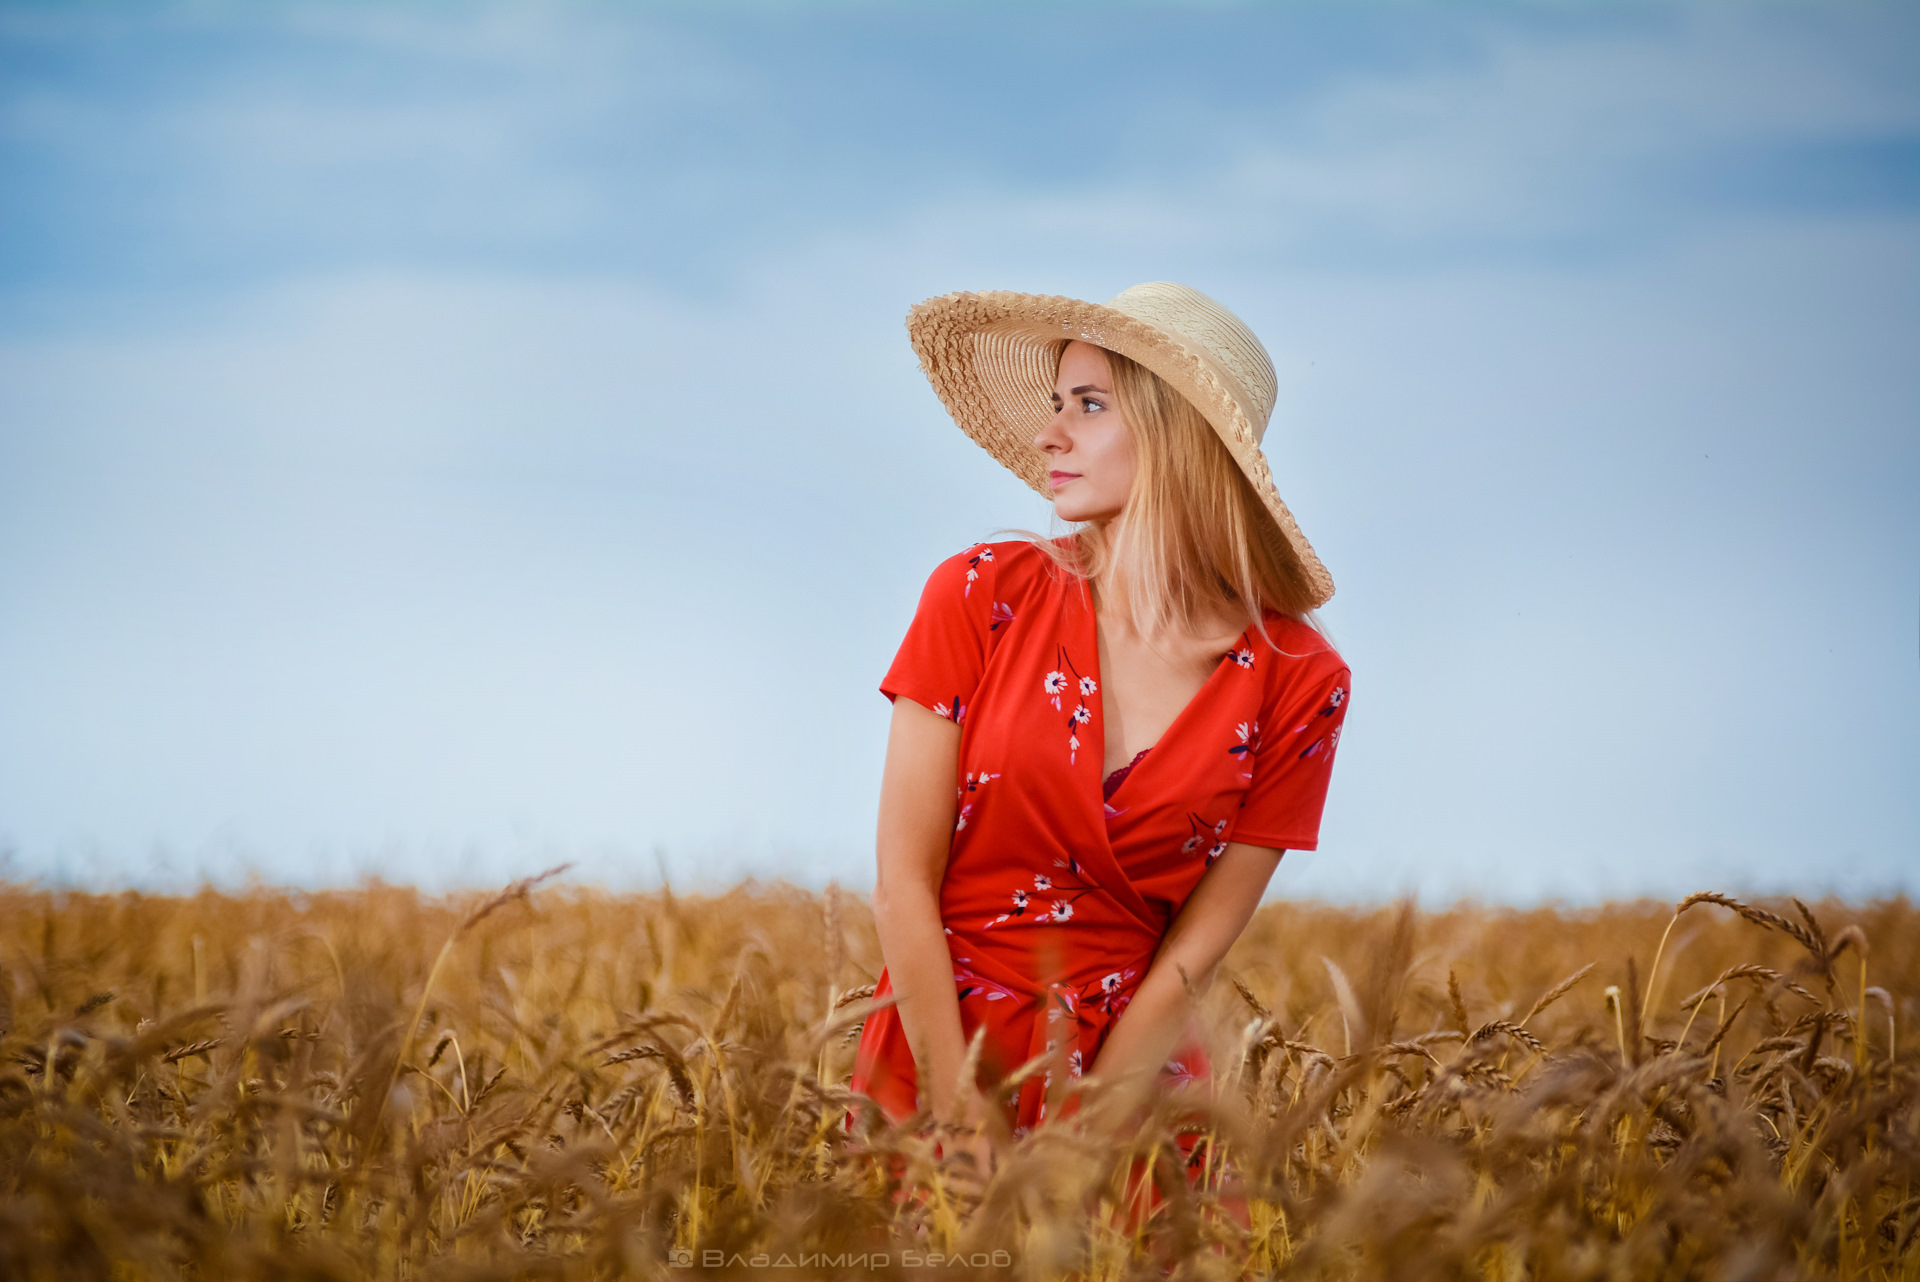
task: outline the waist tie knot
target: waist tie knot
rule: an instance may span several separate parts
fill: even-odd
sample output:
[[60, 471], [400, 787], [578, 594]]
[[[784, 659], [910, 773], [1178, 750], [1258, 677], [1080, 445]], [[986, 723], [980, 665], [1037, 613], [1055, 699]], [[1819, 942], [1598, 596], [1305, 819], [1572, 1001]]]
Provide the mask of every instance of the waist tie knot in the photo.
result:
[[[954, 976], [961, 1000], [978, 995], [990, 1002], [1011, 999], [1019, 1005], [1036, 1004], [1025, 1061], [1051, 1056], [1064, 1045], [1071, 1045], [1065, 1060], [1069, 1078], [1083, 1075], [1090, 1055], [1098, 1050], [1109, 1029], [1131, 1000], [1140, 973], [1137, 967], [1124, 967], [1081, 983], [1009, 984], [988, 979], [956, 961]], [[1015, 1106], [1014, 1133], [1024, 1134], [1044, 1118], [1053, 1073], [1051, 1064], [1037, 1077], [1029, 1077], [1021, 1083]]]

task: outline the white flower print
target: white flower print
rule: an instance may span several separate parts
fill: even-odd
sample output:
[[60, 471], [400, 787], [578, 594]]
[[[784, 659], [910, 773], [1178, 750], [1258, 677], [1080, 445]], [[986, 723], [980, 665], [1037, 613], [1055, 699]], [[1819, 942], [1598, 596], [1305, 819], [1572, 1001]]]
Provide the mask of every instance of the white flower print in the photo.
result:
[[964, 783], [955, 790], [962, 803], [959, 808], [955, 831], [965, 830], [975, 803], [966, 800], [967, 793], [976, 791], [992, 780], [1001, 777], [998, 772], [990, 773], [984, 770], [977, 772], [967, 772], [964, 777]]
[[[1095, 686], [1092, 679], [1081, 674], [1063, 645], [1056, 645], [1056, 667], [1043, 675], [1043, 690], [1055, 709], [1063, 709], [1062, 697], [1068, 690], [1068, 672], [1072, 673], [1083, 695], [1090, 693]], [[1077, 733], [1078, 729], [1092, 720], [1092, 715], [1084, 703], [1079, 703], [1069, 714], [1067, 732], [1070, 765], [1077, 762], [1077, 750], [1081, 745]]]
[[1120, 972], [1113, 972], [1103, 977], [1099, 982], [1099, 994], [1093, 999], [1111, 1014], [1119, 1014], [1130, 1003], [1130, 995], [1121, 991], [1124, 983], [1136, 973], [1132, 967]]
[[1330, 764], [1334, 750], [1337, 746], [1343, 727], [1336, 726], [1324, 738], [1317, 740], [1299, 754], [1302, 759], [1316, 756], [1325, 750], [1324, 762]]
[[1056, 867], [1066, 868], [1076, 880], [1076, 884], [1069, 888], [1081, 891], [1086, 891], [1094, 888], [1092, 884], [1086, 882], [1087, 875], [1086, 871], [1075, 857], [1070, 854], [1063, 858], [1055, 858], [1053, 862]]
[[1239, 742], [1226, 750], [1242, 766], [1241, 777], [1251, 779], [1253, 761], [1260, 745], [1260, 724], [1256, 721], [1239, 723], [1235, 727]]
[[1254, 665], [1254, 653], [1250, 648], [1243, 646], [1230, 652], [1228, 656], [1242, 669], [1252, 669]]
[[[1023, 888], [1015, 888], [1011, 891], [1012, 909], [984, 923], [982, 929], [990, 929], [1012, 919], [1024, 917], [1029, 903], [1029, 892]], [[1047, 914], [1043, 913], [1033, 920], [1042, 921], [1047, 919]]]
[[1092, 714], [1085, 704], [1078, 704], [1069, 715], [1069, 758], [1070, 764], [1074, 763], [1080, 742], [1077, 736], [1077, 730], [1079, 726], [1090, 723]]
[[[1014, 908], [983, 924], [983, 929], [988, 929], [1017, 918], [1036, 924], [1048, 922], [1066, 922], [1073, 918], [1075, 910], [1074, 900], [1096, 889], [1096, 885], [1089, 881], [1077, 861], [1070, 858], [1054, 860], [1057, 865], [1068, 870], [1072, 875], [1056, 886], [1056, 876], [1033, 873], [1033, 891], [1017, 887], [1010, 892]], [[1031, 903], [1031, 895], [1056, 892], [1070, 897], [1053, 899], [1051, 909], [1029, 916], [1027, 910]], [[1069, 992], [1064, 998], [1070, 1011], [1072, 998]]]
[[[962, 1000], [974, 996], [983, 996], [988, 1002], [1006, 999], [1017, 999], [1017, 995], [1010, 990], [976, 973], [962, 965], [956, 965], [953, 978], [958, 986], [957, 996]], [[964, 959], [955, 959], [962, 962], [972, 959]]]
[[[1332, 730], [1322, 738], [1315, 741], [1299, 754], [1301, 760], [1323, 754], [1322, 764], [1330, 764], [1333, 750], [1337, 744], [1341, 727], [1336, 723]], [[1329, 692], [1327, 705], [1319, 710], [1309, 723], [1321, 716], [1337, 720], [1347, 697], [1345, 686], [1336, 686]], [[1303, 725], [1297, 733], [1308, 727]]]
[[[1048, 922], [1063, 923], [1072, 918], [1074, 911], [1074, 904], [1069, 900], [1055, 899], [1051, 912], [1043, 912], [1032, 918], [1036, 924]], [[1070, 1010], [1071, 1004], [1071, 993], [1066, 996]]]
[[1091, 676], [1081, 676], [1079, 683], [1079, 688], [1082, 696], [1091, 696], [1098, 688], [1096, 681]]
[[1077, 1048], [1070, 1052], [1068, 1063], [1070, 1076], [1077, 1078], [1083, 1076], [1083, 1060], [1082, 1051]]
[[968, 558], [969, 566], [965, 577], [966, 585], [963, 591], [963, 596], [970, 596], [971, 586], [980, 577], [978, 568], [981, 563], [992, 563], [994, 559], [991, 547], [981, 544], [979, 552]]
[[1181, 846], [1181, 854], [1190, 854], [1206, 844], [1205, 865], [1209, 867], [1225, 850], [1228, 843], [1225, 836], [1231, 820], [1210, 821], [1196, 813], [1188, 812], [1190, 835]]

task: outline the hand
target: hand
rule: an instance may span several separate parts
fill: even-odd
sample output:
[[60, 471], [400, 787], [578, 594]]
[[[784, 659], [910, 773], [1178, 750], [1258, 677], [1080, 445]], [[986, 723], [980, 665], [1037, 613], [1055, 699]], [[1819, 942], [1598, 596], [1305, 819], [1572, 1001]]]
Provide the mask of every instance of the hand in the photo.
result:
[[941, 1128], [935, 1132], [940, 1144], [943, 1164], [953, 1164], [953, 1175], [963, 1184], [976, 1187], [983, 1186], [995, 1170], [995, 1152], [992, 1135], [983, 1127], [971, 1129]]
[[970, 1082], [958, 1091], [954, 1099], [934, 1108], [935, 1127], [934, 1133], [941, 1146], [943, 1161], [961, 1158], [960, 1167], [970, 1179], [984, 1184], [996, 1166], [994, 1140], [988, 1120], [992, 1103]]

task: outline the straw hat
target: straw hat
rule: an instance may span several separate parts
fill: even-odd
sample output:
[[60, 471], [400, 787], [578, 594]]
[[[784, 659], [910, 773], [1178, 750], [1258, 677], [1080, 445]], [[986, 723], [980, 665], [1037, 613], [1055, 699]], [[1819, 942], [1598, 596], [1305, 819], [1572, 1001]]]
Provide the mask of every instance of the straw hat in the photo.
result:
[[1251, 482], [1273, 520], [1268, 534], [1285, 561], [1296, 565], [1311, 606], [1317, 607], [1333, 595], [1333, 581], [1280, 497], [1260, 445], [1277, 395], [1277, 380], [1267, 352], [1247, 326], [1218, 302], [1189, 287], [1165, 281], [1135, 285], [1102, 305], [1064, 297], [1000, 291], [952, 293], [920, 303], [909, 311], [906, 328], [930, 383], [962, 430], [1038, 492], [1049, 495], [1046, 461], [1031, 443], [1050, 419], [1058, 354], [1067, 341], [1080, 340], [1123, 354], [1157, 374], [1199, 408]]

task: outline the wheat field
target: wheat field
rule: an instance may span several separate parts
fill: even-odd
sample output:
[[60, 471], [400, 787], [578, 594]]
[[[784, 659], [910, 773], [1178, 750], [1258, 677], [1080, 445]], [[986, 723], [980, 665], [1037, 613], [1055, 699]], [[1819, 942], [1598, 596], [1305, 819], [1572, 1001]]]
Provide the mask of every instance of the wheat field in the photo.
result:
[[[332, 893], [79, 894], [0, 886], [0, 1276], [12, 1279], [831, 1277], [1527, 1279], [1920, 1278], [1920, 1123], [1913, 1023], [1920, 992], [1920, 920], [1907, 902], [1802, 905], [1695, 896], [1679, 905], [1619, 904], [1588, 912], [1354, 910], [1281, 903], [1262, 908], [1202, 1001], [1217, 1047], [1215, 1093], [1103, 1131], [1098, 1093], [1081, 1117], [1010, 1146], [984, 1184], [935, 1152], [916, 1127], [889, 1130], [846, 1089], [851, 1043], [882, 960], [862, 896], [750, 883], [718, 896], [622, 895], [528, 881], [494, 894], [440, 899], [381, 884]], [[1176, 1128], [1200, 1128], [1204, 1161], [1190, 1179], [1171, 1144]]]

